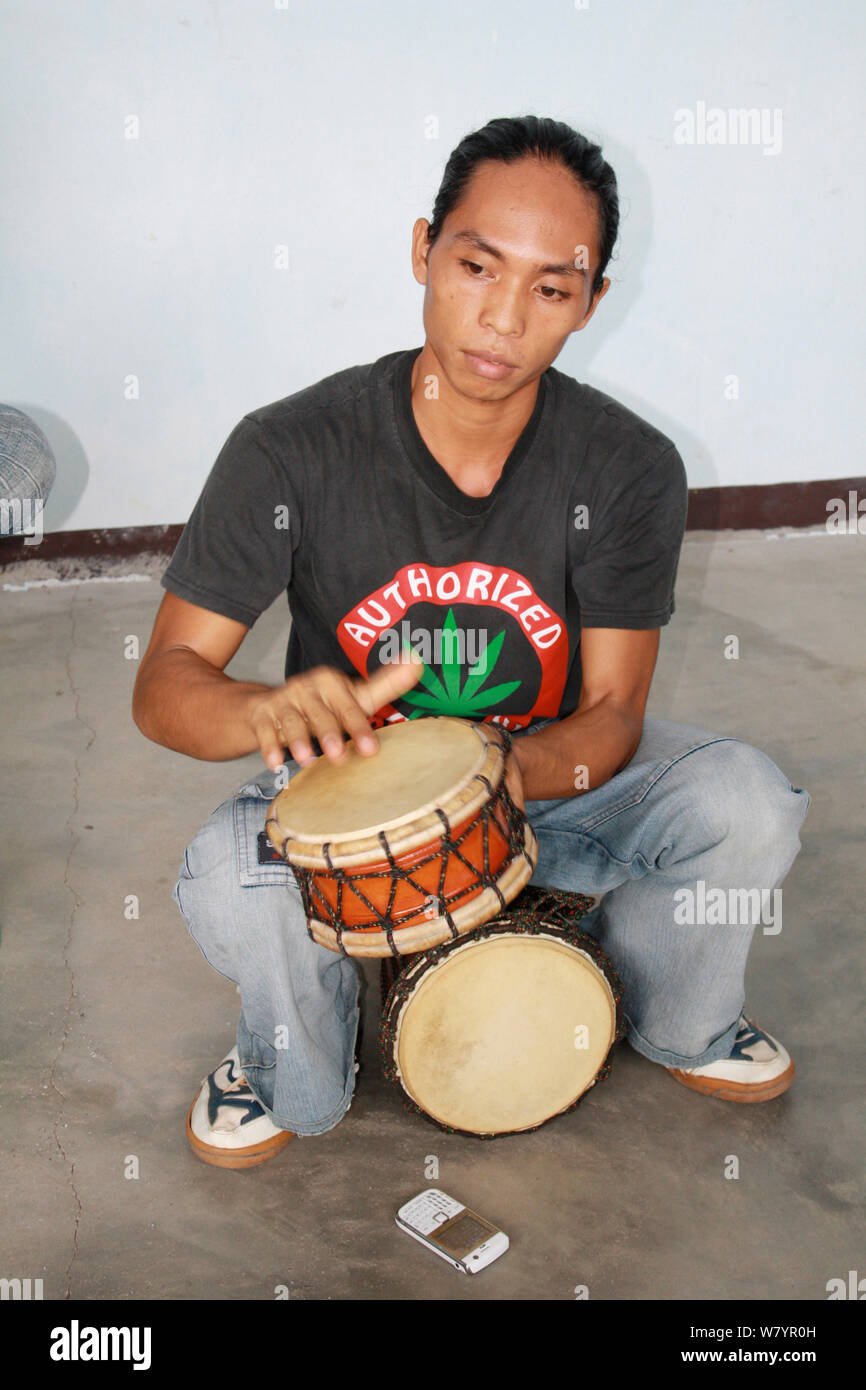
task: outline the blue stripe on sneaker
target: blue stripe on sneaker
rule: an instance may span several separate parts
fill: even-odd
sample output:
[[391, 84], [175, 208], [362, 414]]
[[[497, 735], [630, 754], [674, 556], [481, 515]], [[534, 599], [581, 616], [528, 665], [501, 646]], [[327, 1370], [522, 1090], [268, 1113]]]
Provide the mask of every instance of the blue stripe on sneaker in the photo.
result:
[[747, 1026], [741, 1027], [738, 1031], [734, 1045], [729, 1058], [748, 1061], [755, 1060], [745, 1055], [747, 1049], [752, 1047], [764, 1040], [776, 1053], [778, 1049], [773, 1041], [768, 1035], [746, 1020]]
[[[264, 1111], [247, 1084], [243, 1081], [241, 1090], [230, 1095], [225, 1094], [216, 1084], [214, 1080], [215, 1073], [208, 1076], [208, 1116], [209, 1124], [213, 1128], [216, 1124], [219, 1107], [224, 1106], [247, 1109], [247, 1113], [239, 1120], [240, 1126], [262, 1116]], [[228, 1085], [237, 1084], [241, 1079], [240, 1074], [234, 1074], [234, 1062], [229, 1067]]]

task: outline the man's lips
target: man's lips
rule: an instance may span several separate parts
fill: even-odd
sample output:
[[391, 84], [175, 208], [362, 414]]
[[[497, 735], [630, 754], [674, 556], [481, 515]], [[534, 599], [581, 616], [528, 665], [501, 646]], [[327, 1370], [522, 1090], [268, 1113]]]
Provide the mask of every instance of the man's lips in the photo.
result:
[[502, 365], [512, 367], [518, 365], [513, 363], [501, 356], [495, 355], [485, 351], [465, 350], [467, 354], [498, 365]]
[[517, 366], [502, 358], [486, 352], [475, 352], [468, 350], [463, 351], [471, 367], [477, 374], [490, 379], [501, 379]]

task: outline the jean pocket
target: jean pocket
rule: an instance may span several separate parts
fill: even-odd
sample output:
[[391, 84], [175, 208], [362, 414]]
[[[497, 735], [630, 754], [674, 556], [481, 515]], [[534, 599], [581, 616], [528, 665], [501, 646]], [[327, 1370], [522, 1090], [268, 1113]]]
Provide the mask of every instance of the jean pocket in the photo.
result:
[[274, 797], [256, 783], [251, 783], [241, 789], [236, 799], [234, 809], [234, 822], [239, 884], [243, 887], [291, 885], [297, 883], [291, 865], [282, 860], [272, 860], [267, 857], [272, 848], [265, 832], [266, 813]]

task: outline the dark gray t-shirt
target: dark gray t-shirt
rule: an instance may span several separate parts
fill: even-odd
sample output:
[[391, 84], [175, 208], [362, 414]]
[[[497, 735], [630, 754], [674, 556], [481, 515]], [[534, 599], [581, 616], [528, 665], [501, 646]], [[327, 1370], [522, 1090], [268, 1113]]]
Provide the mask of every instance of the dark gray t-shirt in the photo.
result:
[[473, 498], [460, 490], [425, 446], [411, 408], [411, 369], [420, 347], [342, 371], [242, 418], [222, 448], [163, 579], [164, 587], [186, 600], [250, 626], [285, 588], [292, 620], [285, 677], [322, 664], [365, 677], [411, 643], [427, 668], [411, 692], [379, 710], [373, 726], [401, 718], [448, 714], [517, 728], [573, 712], [580, 698], [580, 626], [654, 630], [668, 622], [674, 610], [674, 585], [688, 506], [684, 463], [669, 438], [612, 398], [550, 367], [541, 375], [535, 408], [489, 496]]

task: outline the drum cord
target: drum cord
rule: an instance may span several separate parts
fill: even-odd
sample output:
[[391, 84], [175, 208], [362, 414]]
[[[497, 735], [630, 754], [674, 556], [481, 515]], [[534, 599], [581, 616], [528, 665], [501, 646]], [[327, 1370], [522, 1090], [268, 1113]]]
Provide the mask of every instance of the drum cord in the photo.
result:
[[[500, 1138], [516, 1131], [485, 1133], [463, 1130], [436, 1120], [408, 1096], [400, 1079], [395, 1047], [400, 1008], [409, 998], [421, 975], [463, 945], [503, 933], [543, 934], [545, 926], [589, 957], [607, 980], [615, 1007], [615, 1029], [610, 1049], [591, 1084], [562, 1114], [571, 1112], [596, 1084], [611, 1075], [613, 1046], [625, 1037], [627, 1025], [622, 1005], [623, 985], [611, 961], [595, 938], [580, 930], [577, 924], [595, 906], [593, 898], [564, 890], [527, 885], [512, 903], [507, 913], [461, 936], [458, 941], [448, 941], [425, 951], [399, 958], [383, 958], [380, 971], [382, 1014], [380, 1030], [380, 1053], [385, 1077], [400, 1089], [404, 1106], [446, 1132], [484, 1139]], [[529, 1134], [557, 1115], [516, 1132]]]
[[[461, 935], [451, 911], [464, 899], [469, 900], [489, 888], [496, 894], [502, 912], [509, 906], [490, 867], [490, 835], [494, 820], [497, 833], [506, 841], [507, 853], [497, 871], [499, 876], [520, 858], [526, 858], [524, 813], [517, 807], [503, 779], [495, 787], [482, 772], [474, 777], [486, 790], [488, 800], [455, 838], [448, 815], [440, 808], [434, 808], [443, 826], [443, 836], [433, 844], [429, 853], [407, 870], [398, 863], [385, 831], [379, 831], [377, 837], [389, 866], [380, 870], [365, 868], [350, 870], [333, 864], [330, 841], [324, 843], [321, 852], [332, 880], [336, 885], [336, 901], [333, 905], [323, 894], [311, 870], [294, 865], [294, 873], [300, 889], [307, 919], [308, 934], [315, 939], [310, 922], [313, 918], [330, 926], [336, 938], [336, 950], [348, 955], [342, 939], [347, 930], [351, 937], [378, 930], [384, 934], [392, 957], [401, 957], [395, 938], [395, 924], [391, 915], [399, 882], [412, 886], [424, 904], [433, 896], [412, 877], [430, 863], [441, 860], [437, 899], [453, 941]], [[344, 928], [342, 921], [344, 892], [351, 893], [364, 904], [376, 923], [356, 928]], [[446, 898], [445, 887], [451, 854], [474, 876], [475, 880]], [[362, 881], [389, 877], [391, 881], [387, 905], [381, 912], [360, 887]], [[482, 869], [462, 853], [461, 846], [480, 827], [482, 840]], [[511, 735], [503, 729], [508, 745], [503, 750], [503, 766], [512, 742]], [[282, 855], [288, 862], [290, 839], [287, 835], [282, 847]], [[502, 806], [505, 831], [496, 813]], [[396, 926], [397, 934], [407, 925], [405, 920]]]

